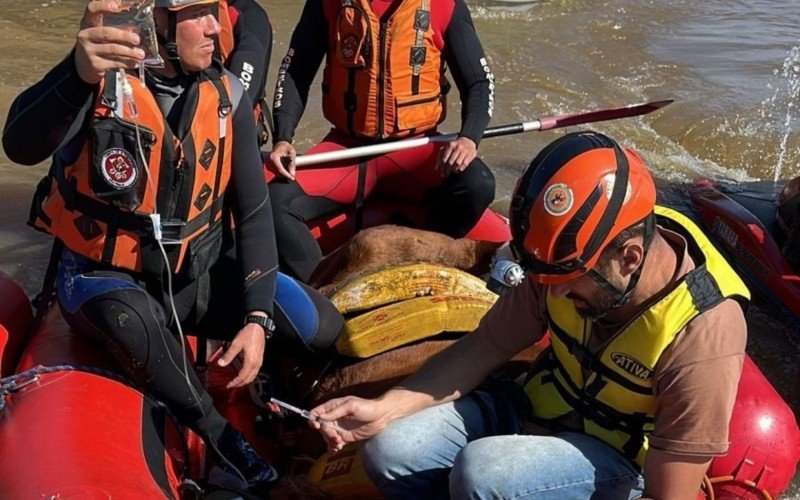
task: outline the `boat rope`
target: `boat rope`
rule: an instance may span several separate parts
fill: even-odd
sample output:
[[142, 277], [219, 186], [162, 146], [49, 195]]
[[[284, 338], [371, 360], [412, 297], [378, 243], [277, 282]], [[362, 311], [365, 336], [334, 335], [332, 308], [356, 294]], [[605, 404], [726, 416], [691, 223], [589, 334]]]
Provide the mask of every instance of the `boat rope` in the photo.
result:
[[56, 365], [50, 366], [38, 365], [25, 371], [0, 379], [0, 412], [4, 409], [6, 397], [11, 394], [29, 385], [38, 381], [41, 375], [65, 371], [80, 371], [115, 381], [131, 388], [139, 392], [158, 409], [163, 410], [170, 419], [182, 429], [175, 416], [165, 404], [138, 384], [119, 372], [94, 366], [80, 365]]
[[731, 484], [736, 486], [755, 491], [762, 500], [772, 500], [773, 498], [769, 492], [765, 489], [758, 488], [757, 484], [751, 480], [743, 479], [738, 479], [731, 475], [726, 476], [721, 476], [710, 478], [708, 476], [704, 476], [702, 488], [706, 496], [706, 500], [715, 500], [714, 486], [717, 485]]
[[149, 399], [153, 400], [156, 405], [163, 408], [168, 411], [165, 405], [149, 394], [131, 380], [120, 373], [110, 370], [92, 366], [72, 365], [57, 365], [51, 366], [37, 365], [37, 366], [16, 374], [0, 379], [0, 410], [2, 410], [4, 401], [4, 397], [21, 389], [26, 386], [38, 381], [41, 375], [63, 371], [79, 371], [99, 376], [116, 381], [132, 388], [140, 392]]

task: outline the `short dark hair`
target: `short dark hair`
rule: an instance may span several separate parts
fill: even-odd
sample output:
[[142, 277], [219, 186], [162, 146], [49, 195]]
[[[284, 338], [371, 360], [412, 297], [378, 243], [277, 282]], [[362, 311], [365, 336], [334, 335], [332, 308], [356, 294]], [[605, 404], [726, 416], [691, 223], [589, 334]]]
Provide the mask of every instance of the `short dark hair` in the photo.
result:
[[614, 253], [621, 249], [626, 242], [632, 238], [640, 236], [644, 237], [648, 225], [651, 219], [656, 216], [651, 212], [647, 217], [623, 230], [616, 236], [612, 240], [603, 250], [597, 264], [601, 268], [605, 268]]

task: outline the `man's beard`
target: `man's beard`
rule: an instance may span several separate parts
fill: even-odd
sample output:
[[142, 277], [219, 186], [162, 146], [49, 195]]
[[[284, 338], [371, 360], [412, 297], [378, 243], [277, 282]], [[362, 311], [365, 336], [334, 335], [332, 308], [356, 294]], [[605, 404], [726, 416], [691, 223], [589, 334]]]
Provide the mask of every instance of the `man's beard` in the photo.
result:
[[598, 304], [590, 304], [586, 306], [579, 306], [573, 303], [577, 313], [583, 318], [588, 319], [599, 319], [609, 312], [614, 304], [614, 299], [606, 294], [602, 294], [602, 297], [598, 298]]
[[[584, 298], [568, 293], [566, 297], [572, 300], [577, 313], [583, 318], [588, 319], [600, 319], [611, 311], [616, 302], [616, 297], [614, 297], [604, 291], [598, 291], [592, 298], [591, 302]], [[582, 304], [576, 303], [576, 299]]]

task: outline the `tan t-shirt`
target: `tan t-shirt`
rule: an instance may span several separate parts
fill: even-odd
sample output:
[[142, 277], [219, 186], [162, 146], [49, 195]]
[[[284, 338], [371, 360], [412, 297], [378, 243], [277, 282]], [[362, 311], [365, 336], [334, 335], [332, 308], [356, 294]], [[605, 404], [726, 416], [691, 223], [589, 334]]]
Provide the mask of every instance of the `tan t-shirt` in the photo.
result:
[[[747, 332], [743, 311], [735, 300], [727, 300], [695, 318], [676, 337], [673, 343], [665, 350], [654, 371], [655, 428], [649, 438], [650, 447], [678, 454], [712, 456], [725, 454], [728, 449], [728, 429], [744, 358]], [[546, 287], [529, 280], [500, 298], [483, 319], [475, 333], [487, 348], [513, 355], [541, 339], [547, 328]], [[688, 253], [686, 240], [678, 234], [659, 227], [659, 232], [677, 252], [679, 261], [675, 280], [694, 269], [695, 265]], [[613, 325], [594, 325], [590, 348], [597, 345], [614, 332]], [[565, 420], [565, 424], [579, 430], [579, 420], [574, 416]]]

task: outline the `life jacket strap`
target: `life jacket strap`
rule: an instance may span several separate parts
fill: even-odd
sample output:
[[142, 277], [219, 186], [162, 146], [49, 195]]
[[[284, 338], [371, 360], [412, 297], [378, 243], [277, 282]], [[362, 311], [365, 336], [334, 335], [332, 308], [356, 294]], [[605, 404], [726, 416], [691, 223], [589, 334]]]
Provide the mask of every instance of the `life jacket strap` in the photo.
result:
[[578, 362], [585, 371], [596, 373], [600, 376], [604, 377], [634, 392], [645, 395], [652, 395], [652, 389], [635, 383], [611, 369], [598, 360], [588, 349], [558, 326], [554, 321], [550, 320], [549, 325], [550, 330], [557, 340], [565, 344], [569, 352]]
[[429, 6], [429, 0], [422, 0], [421, 8], [416, 11], [414, 23], [414, 27], [416, 31], [415, 44], [410, 49], [409, 63], [412, 67], [412, 80], [411, 85], [412, 94], [416, 95], [419, 94], [419, 85], [421, 69], [426, 60], [426, 53], [427, 49], [424, 43], [424, 36], [430, 27], [431, 14]]

